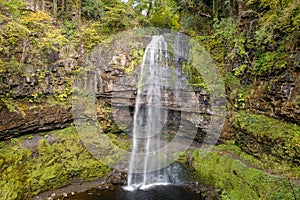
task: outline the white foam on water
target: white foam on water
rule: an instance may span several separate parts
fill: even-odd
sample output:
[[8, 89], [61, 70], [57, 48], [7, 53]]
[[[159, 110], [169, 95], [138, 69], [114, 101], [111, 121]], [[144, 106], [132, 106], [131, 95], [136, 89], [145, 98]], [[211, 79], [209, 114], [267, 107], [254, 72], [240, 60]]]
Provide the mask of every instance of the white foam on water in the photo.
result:
[[170, 185], [170, 183], [164, 182], [157, 182], [159, 183], [155, 183], [144, 185], [143, 185], [138, 189], [143, 190], [147, 190], [153, 188], [151, 187], [162, 186]]
[[140, 185], [133, 184], [129, 186], [126, 186], [122, 187], [123, 190], [132, 192], [138, 190], [148, 190], [152, 188], [153, 187], [162, 186], [166, 186], [171, 184], [172, 183], [164, 182], [156, 182], [158, 183], [146, 184], [147, 185], [139, 184]]

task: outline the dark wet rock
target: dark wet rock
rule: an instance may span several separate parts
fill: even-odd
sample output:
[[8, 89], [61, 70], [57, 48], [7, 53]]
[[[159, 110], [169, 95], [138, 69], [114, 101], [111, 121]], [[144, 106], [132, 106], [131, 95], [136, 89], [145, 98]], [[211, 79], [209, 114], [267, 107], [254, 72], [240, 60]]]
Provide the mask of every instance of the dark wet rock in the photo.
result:
[[270, 116], [275, 118], [282, 119], [293, 122], [300, 125], [300, 106], [299, 102], [300, 90], [300, 72], [294, 71], [287, 71], [282, 74], [278, 76], [271, 78], [271, 80], [261, 80], [261, 84], [256, 86], [257, 88], [254, 93], [249, 100], [249, 109], [253, 112]]
[[222, 195], [222, 190], [214, 188], [213, 186], [210, 186], [201, 182], [190, 182], [184, 187], [188, 188], [198, 194], [201, 194], [202, 198], [200, 199], [207, 200], [215, 200], [220, 199], [221, 193]]
[[123, 185], [124, 181], [123, 182], [122, 177], [120, 177], [116, 176], [118, 177], [114, 177], [110, 179], [110, 182], [114, 185]]
[[71, 112], [72, 105], [60, 105], [38, 104], [34, 104], [25, 103], [16, 105], [20, 106], [15, 110], [11, 110], [4, 105], [3, 106], [0, 111], [0, 140], [7, 139], [18, 136], [19, 135], [41, 131], [46, 131], [50, 130], [63, 128], [67, 127], [72, 123], [73, 119]]
[[98, 187], [105, 189], [106, 187], [106, 189], [113, 188], [113, 186], [120, 185], [125, 185], [127, 182], [127, 174], [124, 172], [116, 170], [113, 170], [108, 176], [106, 179], [106, 184], [105, 184], [101, 186]]

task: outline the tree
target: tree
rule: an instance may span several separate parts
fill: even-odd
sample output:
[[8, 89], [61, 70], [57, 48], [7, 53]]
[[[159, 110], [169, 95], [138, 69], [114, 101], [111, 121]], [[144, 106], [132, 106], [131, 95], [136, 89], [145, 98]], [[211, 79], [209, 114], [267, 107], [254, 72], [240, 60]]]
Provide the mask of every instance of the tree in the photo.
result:
[[82, 3], [82, 8], [81, 6], [82, 13], [85, 18], [90, 19], [98, 20], [102, 17], [104, 16], [104, 5], [102, 1], [100, 0], [83, 0]]
[[122, 2], [118, 0], [103, 0], [104, 8], [104, 14], [100, 21], [101, 21], [101, 31], [105, 33], [112, 33], [127, 29], [131, 27], [137, 26], [138, 24], [136, 17], [136, 15], [132, 7], [128, 4], [124, 2]]

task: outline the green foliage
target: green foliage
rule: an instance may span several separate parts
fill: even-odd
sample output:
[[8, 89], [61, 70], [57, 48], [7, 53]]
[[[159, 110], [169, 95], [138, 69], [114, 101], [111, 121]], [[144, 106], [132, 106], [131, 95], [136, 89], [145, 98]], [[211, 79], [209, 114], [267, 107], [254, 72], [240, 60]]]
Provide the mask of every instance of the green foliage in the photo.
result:
[[100, 0], [86, 0], [82, 2], [82, 7], [81, 7], [83, 15], [88, 19], [98, 20], [102, 17], [104, 16], [104, 3]]
[[152, 8], [152, 13], [150, 18], [150, 22], [152, 26], [166, 28], [174, 29], [175, 30], [179, 30], [180, 26], [179, 22], [180, 18], [179, 14], [177, 13], [175, 8], [173, 7], [175, 6], [173, 1], [169, 0], [170, 1], [156, 1], [154, 5], [154, 8]]
[[19, 66], [19, 63], [15, 56], [12, 56], [9, 60], [4, 63], [3, 62], [4, 67], [2, 69], [3, 72], [7, 72], [6, 71], [14, 73], [20, 72], [18, 71], [20, 70], [18, 66]]
[[20, 23], [25, 26], [32, 32], [36, 34], [43, 35], [44, 33], [49, 31], [49, 29], [53, 28], [52, 26], [53, 20], [53, 18], [49, 15], [47, 13], [40, 11], [36, 11], [38, 12], [32, 12], [26, 15], [23, 15], [20, 19]]
[[[0, 30], [0, 43], [1, 63], [0, 72], [11, 72], [13, 81], [21, 80], [17, 78], [23, 76], [33, 76], [39, 83], [39, 87], [34, 89], [28, 96], [32, 95], [28, 100], [31, 102], [39, 102], [44, 99], [44, 95], [39, 88], [40, 88], [47, 87], [44, 82], [45, 81], [46, 73], [50, 74], [48, 65], [57, 62], [58, 59], [63, 59], [72, 49], [72, 45], [69, 45], [71, 40], [74, 40], [78, 33], [76, 22], [66, 21], [64, 28], [62, 30], [55, 26], [53, 18], [46, 13], [41, 11], [36, 12], [29, 12], [25, 13], [16, 20], [11, 20], [0, 14], [0, 18], [3, 22], [3, 26]], [[71, 77], [64, 77], [65, 87], [59, 86], [57, 82], [60, 81], [54, 77], [54, 89], [56, 97], [61, 100], [65, 100], [71, 93], [70, 84], [72, 84], [70, 81]], [[5, 95], [13, 97], [13, 92], [10, 92]], [[30, 75], [26, 74], [29, 70]]]
[[132, 49], [130, 52], [131, 60], [129, 65], [125, 70], [125, 72], [129, 75], [131, 75], [135, 70], [137, 66], [142, 64], [143, 57], [144, 53], [144, 50], [140, 49]]
[[1, 27], [0, 32], [0, 52], [1, 56], [2, 66], [0, 71], [4, 71], [2, 72], [8, 71], [14, 73], [18, 73], [21, 69], [21, 63], [22, 55], [16, 53], [19, 52], [23, 53], [26, 46], [28, 42], [31, 31], [25, 26], [14, 21], [6, 21], [6, 18], [5, 20], [5, 25]]
[[254, 68], [253, 70], [256, 75], [261, 75], [272, 72], [272, 70], [277, 69], [285, 68], [287, 64], [287, 56], [286, 52], [280, 52], [277, 50], [278, 51], [268, 52], [264, 53], [260, 55], [254, 63]]
[[300, 162], [299, 158], [300, 146], [300, 127], [296, 124], [286, 122], [262, 115], [248, 113], [240, 111], [233, 116], [233, 122], [235, 127], [239, 129], [244, 130], [258, 138], [265, 138], [269, 139], [273, 142], [271, 154], [291, 162]]
[[245, 109], [245, 98], [243, 94], [242, 93], [238, 93], [236, 98], [233, 100], [235, 100], [234, 105], [234, 107], [238, 109]]
[[10, 112], [18, 112], [22, 111], [18, 105], [18, 104], [13, 101], [12, 99], [8, 99], [4, 97], [1, 97], [0, 100], [0, 111], [2, 107], [6, 107], [9, 111]]
[[1, 43], [0, 52], [3, 54], [9, 54], [13, 48], [20, 47], [23, 43], [23, 42], [30, 32], [30, 30], [26, 27], [20, 24], [13, 21], [9, 21], [4, 27], [0, 29], [0, 37], [4, 40], [1, 40], [0, 45]]
[[[5, 199], [23, 199], [30, 196], [38, 194], [39, 192], [64, 186], [68, 184], [73, 180], [84, 179], [89, 180], [102, 177], [108, 173], [111, 170], [98, 160], [94, 159], [86, 149], [82, 145], [74, 127], [61, 130], [49, 132], [42, 135], [43, 138], [39, 140], [35, 155], [33, 155], [32, 149], [31, 150], [24, 147], [24, 141], [27, 137], [22, 137], [17, 139], [13, 139], [8, 142], [1, 142], [0, 157], [0, 167], [1, 175], [0, 184], [1, 188], [0, 191], [1, 197], [5, 197]], [[52, 138], [56, 142], [49, 144], [49, 143], [47, 138]], [[36, 140], [36, 136], [27, 140], [31, 141]], [[31, 148], [36, 148], [33, 145]]]
[[0, 13], [5, 15], [8, 16], [13, 16], [11, 17], [16, 18], [22, 15], [23, 13], [23, 11], [26, 7], [26, 2], [25, 2], [21, 0], [0, 0]]
[[223, 188], [223, 199], [296, 199], [300, 197], [295, 195], [299, 195], [300, 186], [293, 183], [286, 179], [277, 177], [263, 172], [254, 168], [247, 167], [239, 161], [229, 157], [220, 155], [216, 152], [212, 152], [203, 158], [201, 156], [203, 152], [196, 150], [192, 153], [193, 159], [193, 166], [196, 171], [198, 178], [208, 184], [211, 184], [217, 188]]
[[206, 1], [186, 0], [176, 0], [176, 7], [180, 14], [180, 16], [181, 28], [186, 31], [193, 35], [197, 35], [199, 33], [202, 35], [206, 35], [210, 32], [213, 16], [211, 16], [213, 8], [210, 4], [211, 1]]
[[48, 7], [48, 12], [52, 13], [53, 17], [59, 20], [66, 21], [75, 21], [79, 22], [81, 21], [81, 17], [80, 15], [82, 4], [82, 0], [65, 0], [63, 1], [52, 1], [54, 2], [50, 3], [51, 7], [49, 9]]
[[66, 77], [64, 78], [64, 82], [63, 86], [65, 87], [57, 86], [56, 88], [58, 89], [55, 89], [53, 96], [57, 101], [62, 102], [67, 101], [70, 96], [72, 95], [73, 91], [73, 90], [72, 86], [73, 82], [72, 78], [73, 74], [70, 74], [71, 77]]
[[135, 18], [135, 13], [132, 8], [128, 4], [118, 1], [111, 1], [111, 2], [105, 5], [105, 15], [102, 17], [101, 22], [101, 32], [104, 34], [109, 34], [116, 33], [119, 31], [125, 30], [133, 27], [138, 24], [137, 23]]
[[246, 38], [241, 30], [239, 30], [239, 22], [235, 19], [231, 18], [227, 18], [222, 20], [214, 22], [214, 27], [215, 31], [216, 39], [221, 40], [223, 45], [224, 45], [225, 57], [225, 64], [230, 63], [231, 65], [235, 64], [232, 68], [234, 75], [239, 76], [244, 74], [251, 63], [251, 61], [249, 57], [249, 53], [247, 52], [245, 44], [246, 44], [247, 38]]
[[243, 151], [241, 148], [236, 145], [234, 141], [227, 141], [226, 144], [222, 144], [214, 147], [214, 150], [222, 152], [229, 152], [229, 154], [232, 154], [240, 159], [245, 163], [246, 163], [250, 166], [254, 166], [254, 167], [264, 171], [272, 171], [272, 173], [276, 174], [281, 175], [283, 174], [287, 176], [287, 178], [291, 177], [292, 178], [296, 177], [299, 178], [300, 176], [300, 167], [298, 166], [293, 165], [288, 161], [284, 160], [279, 162], [278, 161], [275, 157], [269, 154], [264, 154], [260, 157], [256, 157]]
[[42, 51], [47, 55], [54, 52], [57, 52], [63, 47], [67, 44], [68, 40], [62, 35], [60, 30], [53, 30], [45, 34], [45, 37], [40, 38], [37, 45], [38, 49], [38, 50]]
[[166, 1], [156, 0], [158, 1], [155, 1], [153, 6], [151, 15], [150, 16], [150, 22], [155, 26], [168, 28], [176, 30], [179, 30], [180, 28], [180, 17], [178, 9], [175, 1], [174, 0], [170, 0]]
[[296, 124], [291, 123], [272, 118], [264, 115], [248, 113], [246, 112], [240, 111], [234, 115], [233, 119], [235, 126], [247, 130], [252, 133], [256, 134], [258, 136], [262, 137], [266, 136], [272, 139], [282, 139], [294, 141], [296, 142], [293, 146], [300, 146], [300, 141], [297, 142], [295, 141], [300, 138], [300, 127]]
[[100, 25], [99, 22], [97, 22], [87, 27], [82, 27], [81, 30], [81, 38], [85, 47], [88, 51], [92, 50], [96, 45], [100, 44], [101, 41], [104, 40], [105, 36], [100, 35], [99, 30]]
[[200, 72], [194, 66], [187, 62], [184, 62], [182, 68], [183, 72], [188, 75], [189, 79], [189, 84], [190, 82], [191, 86], [197, 87], [201, 87], [207, 90], [208, 90], [207, 84], [206, 83], [203, 79]]
[[[98, 121], [102, 131], [107, 134], [108, 133], [118, 134], [123, 133], [123, 129], [122, 131], [119, 126], [121, 124], [116, 124], [116, 123], [113, 119], [113, 115], [112, 111], [111, 106], [106, 103], [99, 101], [97, 101], [96, 104], [97, 109], [97, 113], [99, 113]], [[90, 112], [94, 112], [93, 110]]]
[[55, 90], [54, 97], [57, 99], [55, 100], [62, 101], [66, 101], [66, 100], [72, 93], [73, 92], [71, 88], [70, 90], [70, 87], [67, 86], [64, 90], [58, 90], [60, 89]]
[[[287, 1], [268, 0], [264, 1], [246, 1], [249, 10], [241, 13], [252, 13], [250, 19], [246, 21], [244, 18], [235, 18], [229, 17], [221, 19], [216, 19], [213, 26], [214, 30], [213, 35], [202, 40], [205, 42], [207, 47], [212, 54], [218, 65], [225, 67], [225, 73], [232, 72], [236, 77], [250, 78], [254, 77], [267, 76], [283, 69], [290, 67], [291, 59], [299, 46], [299, 29], [300, 17], [300, 3], [289, 0]], [[245, 23], [249, 24], [245, 27]]]
[[5, 22], [0, 31], [0, 48], [1, 58], [3, 63], [3, 67], [1, 71], [9, 71], [14, 73], [19, 72], [17, 73], [23, 74], [22, 69], [24, 68], [20, 68], [24, 65], [25, 58], [27, 59], [27, 63], [26, 69], [28, 66], [28, 64], [32, 66], [40, 66], [46, 65], [42, 62], [47, 58], [54, 52], [56, 52], [67, 43], [66, 38], [61, 34], [60, 30], [56, 29], [53, 25], [53, 19], [49, 15], [44, 12], [39, 11], [37, 12], [30, 12], [21, 16], [19, 20], [15, 20], [9, 21], [7, 19], [3, 18]]
[[61, 32], [62, 34], [66, 36], [66, 38], [71, 39], [71, 40], [74, 39], [75, 35], [76, 37], [77, 32], [76, 30], [78, 26], [78, 23], [73, 21], [65, 21], [64, 24], [64, 26]]

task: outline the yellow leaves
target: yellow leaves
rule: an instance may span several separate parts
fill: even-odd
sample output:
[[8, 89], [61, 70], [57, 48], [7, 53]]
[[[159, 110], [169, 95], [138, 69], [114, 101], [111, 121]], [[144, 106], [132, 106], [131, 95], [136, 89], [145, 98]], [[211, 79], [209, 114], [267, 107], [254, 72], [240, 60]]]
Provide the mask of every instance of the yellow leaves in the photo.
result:
[[90, 50], [98, 44], [103, 40], [103, 37], [101, 37], [95, 28], [95, 26], [90, 27], [92, 28], [88, 27], [84, 28], [81, 29], [82, 33], [82, 37], [81, 37], [85, 46], [88, 50]]
[[23, 16], [21, 19], [22, 21], [26, 23], [27, 22], [33, 21], [42, 22], [46, 24], [51, 24], [53, 22], [53, 18], [46, 13], [42, 11], [36, 11], [38, 12], [33, 12], [26, 16]]
[[45, 33], [45, 37], [41, 38], [38, 45], [40, 49], [51, 49], [57, 51], [58, 51], [58, 48], [63, 46], [69, 41], [62, 35], [60, 30], [53, 30], [50, 32]]
[[9, 21], [9, 18], [1, 14], [0, 15], [0, 24], [5, 23], [7, 21]]
[[5, 40], [4, 42], [9, 43], [7, 44], [13, 45], [17, 44], [17, 42], [25, 38], [30, 32], [26, 27], [16, 22], [12, 21], [9, 21], [4, 27], [2, 31], [3, 31], [1, 35], [2, 35]]
[[52, 17], [50, 17], [47, 13], [40, 11], [36, 12], [33, 12], [28, 15], [23, 16], [20, 18], [20, 22], [26, 26], [28, 27], [26, 28], [32, 29], [30, 30], [41, 32], [51, 28], [53, 21]]

